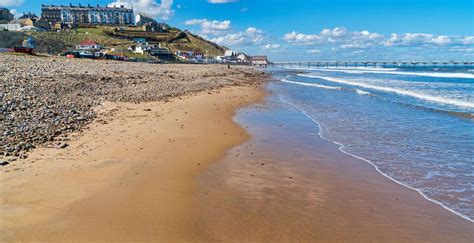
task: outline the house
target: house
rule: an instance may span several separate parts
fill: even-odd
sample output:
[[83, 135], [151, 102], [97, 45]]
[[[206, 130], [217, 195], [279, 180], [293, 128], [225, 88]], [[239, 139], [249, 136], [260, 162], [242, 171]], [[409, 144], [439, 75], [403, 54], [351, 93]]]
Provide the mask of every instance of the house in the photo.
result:
[[166, 32], [169, 28], [168, 24], [162, 23], [158, 23], [155, 19], [145, 14], [141, 13], [135, 16], [135, 25], [140, 26], [141, 26], [143, 31], [150, 32], [157, 32], [161, 33], [162, 32]]
[[129, 51], [138, 54], [142, 54], [142, 55], [150, 52], [155, 46], [153, 45], [144, 44], [140, 44], [138, 45], [133, 45], [128, 48]]
[[223, 62], [236, 62], [234, 63], [238, 62], [238, 58], [236, 57], [240, 54], [238, 52], [231, 50], [226, 50], [224, 56], [221, 58]]
[[203, 62], [203, 61], [206, 57], [204, 53], [196, 51], [177, 51], [175, 54], [177, 57], [183, 60], [193, 62]]
[[224, 56], [225, 57], [237, 56], [238, 52], [231, 50], [226, 50]]
[[39, 28], [46, 30], [50, 30], [51, 29], [51, 25], [43, 18], [40, 18], [34, 22], [33, 26]]
[[34, 31], [44, 31], [46, 30], [38, 27], [32, 26], [24, 26], [22, 27], [21, 27], [19, 31], [25, 32]]
[[8, 23], [10, 24], [0, 24], [0, 31], [19, 31], [21, 27], [21, 25], [17, 23], [16, 24], [12, 24]]
[[33, 13], [29, 12], [30, 13], [25, 13], [18, 19], [32, 19], [30, 20], [35, 21], [39, 19], [37, 15]]
[[76, 45], [76, 49], [83, 50], [92, 50], [101, 49], [102, 47], [101, 45], [93, 41], [91, 41], [87, 40], [89, 41], [84, 41], [82, 42], [78, 45]]
[[147, 52], [147, 48], [146, 47], [142, 45], [137, 45], [139, 46], [136, 46], [134, 51], [132, 52], [139, 54], [143, 54], [141, 55], [145, 54], [146, 50]]
[[249, 58], [250, 60], [249, 56], [248, 56], [244, 53], [239, 53], [237, 56], [237, 58], [238, 62], [243, 63], [249, 63]]
[[192, 56], [192, 52], [190, 51], [183, 51], [177, 50], [179, 51], [175, 52], [175, 55], [179, 58], [183, 60], [187, 60]]
[[135, 16], [135, 25], [139, 26], [144, 25], [148, 23], [151, 23], [156, 22], [153, 18], [143, 13], [140, 13]]
[[249, 63], [249, 56], [248, 56], [244, 53], [231, 50], [226, 50], [224, 56], [222, 57], [218, 57], [217, 61], [218, 60], [222, 60], [222, 62], [242, 63]]
[[268, 63], [268, 59], [267, 56], [254, 56], [251, 58], [251, 62], [253, 66], [266, 67], [267, 67]]
[[155, 21], [153, 22], [144, 24], [143, 26], [142, 24], [142, 30], [148, 32], [155, 32], [162, 33], [167, 31], [169, 26], [163, 23], [159, 23]]
[[61, 5], [45, 5], [43, 4], [41, 8], [42, 13], [41, 16], [48, 22], [54, 24], [58, 23], [65, 24], [65, 26], [75, 26], [80, 24], [101, 25], [134, 25], [133, 14], [133, 8], [127, 8], [123, 5], [117, 6], [101, 6], [81, 5], [75, 6], [71, 4], [65, 6]]
[[10, 21], [9, 23], [15, 24], [17, 23], [21, 25], [21, 27], [30, 26], [34, 26], [34, 24], [39, 18], [33, 13], [24, 13], [21, 17], [15, 20]]
[[172, 52], [171, 52], [166, 48], [159, 47], [155, 47], [150, 50], [150, 55], [158, 57], [161, 59], [174, 59], [174, 56]]
[[144, 38], [133, 38], [133, 40], [132, 38], [133, 42], [141, 44], [145, 44], [146, 43], [146, 39]]

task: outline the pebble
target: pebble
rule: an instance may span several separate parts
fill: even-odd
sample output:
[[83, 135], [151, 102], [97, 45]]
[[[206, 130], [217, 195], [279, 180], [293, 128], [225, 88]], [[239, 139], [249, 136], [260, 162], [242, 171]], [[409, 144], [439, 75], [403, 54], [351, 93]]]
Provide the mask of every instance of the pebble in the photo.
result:
[[[49, 57], [19, 56], [0, 53], [0, 98], [3, 102], [0, 106], [1, 114], [0, 121], [3, 125], [0, 135], [2, 157], [14, 155], [26, 158], [28, 153], [40, 145], [49, 144], [58, 148], [64, 148], [69, 145], [65, 142], [54, 144], [57, 139], [73, 132], [81, 131], [96, 118], [97, 114], [94, 109], [104, 101], [137, 103], [151, 101], [165, 101], [172, 97], [176, 97], [193, 92], [211, 90], [227, 85], [258, 83], [265, 81], [265, 76], [250, 68], [227, 70], [224, 66], [216, 65], [209, 65], [204, 67], [200, 65], [161, 65], [121, 62], [99, 62], [83, 59], [79, 59], [66, 61], [59, 57]], [[100, 123], [107, 124], [103, 119]]]

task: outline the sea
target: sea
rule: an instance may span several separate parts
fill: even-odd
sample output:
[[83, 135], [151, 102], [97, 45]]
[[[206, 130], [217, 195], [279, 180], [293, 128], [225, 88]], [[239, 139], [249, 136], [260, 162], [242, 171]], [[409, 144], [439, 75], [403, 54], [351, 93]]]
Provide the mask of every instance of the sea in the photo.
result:
[[409, 67], [387, 66], [365, 67], [311, 67], [300, 67], [272, 68], [267, 70], [275, 80], [268, 85], [269, 91], [277, 96], [279, 100], [302, 113], [319, 127], [319, 136], [338, 145], [340, 151], [369, 163], [381, 174], [401, 185], [417, 191], [425, 198], [472, 222], [474, 218], [474, 66], [448, 67]]

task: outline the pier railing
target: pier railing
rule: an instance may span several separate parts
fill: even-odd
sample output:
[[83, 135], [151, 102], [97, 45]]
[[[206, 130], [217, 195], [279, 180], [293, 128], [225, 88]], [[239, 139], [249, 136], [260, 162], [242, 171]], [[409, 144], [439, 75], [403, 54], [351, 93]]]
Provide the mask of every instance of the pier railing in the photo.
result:
[[474, 67], [474, 61], [298, 61], [294, 62], [274, 62], [270, 63], [270, 66], [277, 67], [336, 67], [366, 67], [386, 66], [409, 67], [438, 67], [436, 66], [444, 67], [442, 66], [449, 67]]

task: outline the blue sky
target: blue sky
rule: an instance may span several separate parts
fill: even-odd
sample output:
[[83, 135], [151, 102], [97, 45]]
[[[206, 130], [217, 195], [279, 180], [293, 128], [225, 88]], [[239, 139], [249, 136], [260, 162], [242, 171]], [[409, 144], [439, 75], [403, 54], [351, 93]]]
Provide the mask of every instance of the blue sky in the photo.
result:
[[[274, 61], [293, 60], [449, 60], [474, 60], [474, 0], [307, 0], [179, 0], [114, 0], [119, 2], [133, 3], [135, 10], [147, 13], [176, 27], [189, 30], [230, 48], [243, 51], [251, 55], [266, 54]], [[7, 6], [19, 13], [31, 11], [40, 14], [41, 3], [50, 4], [112, 4], [113, 0], [0, 0], [0, 5]]]

